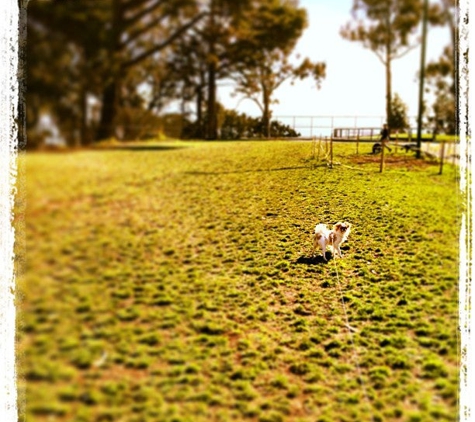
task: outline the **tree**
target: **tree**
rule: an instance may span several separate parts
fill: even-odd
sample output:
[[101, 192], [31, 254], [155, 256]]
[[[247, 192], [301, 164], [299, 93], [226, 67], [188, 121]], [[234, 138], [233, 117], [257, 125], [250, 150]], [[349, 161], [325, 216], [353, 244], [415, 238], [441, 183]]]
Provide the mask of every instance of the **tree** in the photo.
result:
[[[108, 61], [110, 65], [108, 78], [103, 91], [102, 100], [103, 109], [97, 139], [106, 138], [113, 134], [114, 119], [118, 105], [121, 83], [128, 70], [169, 46], [203, 17], [204, 13], [197, 13], [193, 0], [176, 0], [172, 2], [165, 2], [161, 0], [112, 0], [112, 15], [106, 48]], [[153, 39], [160, 39], [158, 43]], [[153, 31], [153, 36], [149, 35]]]
[[302, 79], [307, 77], [313, 75], [317, 82], [318, 87], [325, 74], [325, 63], [313, 63], [308, 59], [303, 60], [300, 65], [295, 66], [290, 63], [288, 57], [283, 53], [277, 51], [264, 57], [255, 67], [245, 66], [241, 67], [240, 72], [234, 77], [237, 83], [235, 94], [241, 94], [255, 102], [261, 111], [262, 115], [261, 119], [264, 130], [263, 136], [267, 137], [271, 137], [271, 116], [272, 118], [271, 104], [274, 103], [273, 96], [278, 87], [285, 81], [291, 79]]
[[388, 126], [393, 129], [398, 130], [404, 130], [410, 127], [408, 120], [407, 111], [408, 109], [406, 104], [405, 104], [397, 93], [395, 93], [392, 99], [391, 104], [391, 111], [390, 116], [391, 120], [388, 121]]
[[[161, 122], [152, 115], [158, 115], [171, 100], [181, 100], [183, 118], [187, 118], [189, 102], [195, 101], [197, 113], [197, 135], [213, 139], [218, 136], [218, 106], [216, 100], [217, 81], [231, 78], [247, 65], [248, 70], [268, 72], [269, 78], [262, 81], [254, 95], [265, 88], [266, 95], [261, 102], [267, 104], [266, 127], [270, 126], [272, 91], [279, 85], [270, 79], [281, 74], [291, 79], [302, 78], [313, 74], [319, 83], [324, 74], [324, 64], [314, 65], [307, 58], [298, 66], [290, 66], [288, 56], [305, 26], [305, 12], [296, 6], [295, 0], [176, 0], [172, 2], [161, 0], [104, 0], [100, 2], [80, 2], [73, 0], [31, 0], [28, 16], [29, 43], [27, 104], [32, 108], [30, 127], [36, 126], [43, 111], [50, 115], [66, 138], [77, 143], [86, 140], [94, 129], [96, 139], [104, 139], [118, 134], [117, 129], [126, 134], [137, 133], [124, 128], [124, 121]], [[91, 100], [96, 111], [91, 115]]]
[[[217, 139], [218, 135], [217, 106], [216, 96], [217, 84], [218, 79], [226, 77], [229, 73], [231, 66], [239, 60], [237, 57], [243, 54], [234, 48], [238, 42], [240, 25], [244, 22], [247, 13], [252, 7], [253, 0], [208, 0], [207, 9], [208, 18], [200, 33], [206, 47], [206, 85], [207, 89], [206, 110], [206, 119], [205, 130], [207, 139]], [[267, 0], [257, 0], [258, 2]]]
[[[250, 0], [237, 2], [229, 0], [210, 0], [203, 4], [203, 11], [207, 12], [208, 18], [203, 20], [184, 36], [176, 46], [173, 59], [175, 66], [175, 74], [182, 75], [183, 83], [190, 86], [189, 91], [195, 92], [197, 120], [194, 125], [195, 135], [201, 133], [208, 139], [218, 139], [218, 106], [216, 100], [217, 83], [221, 80], [241, 81], [249, 86], [253, 85], [252, 96], [259, 104], [272, 103], [267, 94], [265, 100], [261, 99], [261, 93], [271, 88], [270, 95], [274, 91], [273, 82], [268, 78], [265, 85], [255, 81], [259, 72], [280, 76], [285, 74], [285, 78], [275, 84], [277, 86], [290, 77], [294, 78], [307, 76], [313, 72], [315, 66], [307, 59], [299, 66], [291, 66], [288, 57], [306, 25], [306, 10], [299, 9], [294, 1], [258, 0]], [[266, 107], [269, 112], [265, 114], [270, 122], [270, 107]], [[317, 69], [323, 74], [324, 66]], [[250, 95], [250, 88], [245, 95]]]
[[458, 125], [457, 106], [458, 100], [456, 95], [454, 63], [452, 62], [453, 54], [450, 47], [446, 47], [438, 61], [429, 63], [426, 69], [426, 77], [428, 81], [428, 86], [427, 91], [431, 92], [434, 96], [434, 102], [432, 105], [433, 114], [429, 117], [430, 122], [436, 132], [456, 134]]
[[[29, 25], [35, 33], [40, 27], [46, 38], [52, 35], [63, 40], [63, 46], [59, 42], [52, 46], [51, 56], [62, 55], [61, 49], [69, 48], [74, 50], [67, 66], [76, 69], [78, 76], [70, 79], [69, 88], [75, 83], [81, 86], [73, 90], [84, 104], [90, 91], [94, 88], [93, 94], [99, 98], [102, 104], [97, 139], [107, 138], [114, 134], [115, 117], [123, 99], [122, 93], [124, 85], [132, 72], [141, 64], [162, 52], [203, 18], [205, 14], [197, 11], [195, 0], [176, 0], [172, 3], [161, 0], [106, 0], [99, 2], [79, 2], [72, 0], [51, 0], [49, 1], [31, 1], [29, 7]], [[49, 62], [51, 74], [60, 73], [63, 69], [57, 59]], [[62, 97], [72, 90], [64, 88], [60, 91]], [[61, 100], [57, 97], [54, 113], [56, 114]], [[33, 56], [40, 62], [42, 58]], [[35, 65], [29, 63], [30, 68]]]
[[207, 85], [208, 59], [206, 49], [206, 45], [203, 41], [201, 28], [197, 26], [173, 45], [167, 59], [166, 65], [168, 70], [168, 76], [160, 80], [165, 81], [174, 81], [177, 97], [181, 97], [182, 104], [182, 108], [186, 110], [186, 104], [193, 101], [195, 102], [196, 116], [196, 121], [194, 125], [194, 138], [202, 138], [206, 137], [205, 119], [207, 115], [205, 108], [206, 97], [205, 92]]
[[429, 119], [433, 125], [436, 132], [443, 132], [453, 134], [457, 133], [458, 129], [458, 114], [459, 96], [458, 92], [459, 80], [458, 56], [459, 52], [458, 45], [458, 18], [457, 14], [459, 9], [458, 0], [440, 0], [440, 2], [433, 5], [431, 11], [431, 22], [435, 25], [448, 26], [451, 36], [451, 43], [444, 48], [440, 57], [437, 61], [433, 61], [428, 64], [425, 71], [428, 86], [427, 90], [433, 93], [435, 99], [432, 106], [433, 114]]
[[302, 79], [312, 75], [319, 86], [321, 81], [325, 76], [325, 63], [313, 63], [306, 57], [298, 66], [291, 63], [290, 56], [297, 42], [307, 25], [306, 9], [296, 8], [294, 2], [286, 1], [267, 1], [255, 9], [254, 13], [247, 20], [247, 26], [242, 28], [243, 42], [238, 44], [239, 49], [246, 52], [245, 58], [237, 67], [233, 77], [237, 84], [235, 94], [242, 94], [256, 103], [261, 111], [265, 137], [271, 136], [271, 107], [274, 92], [286, 80]]
[[[222, 122], [220, 126], [219, 137], [226, 140], [261, 138], [266, 135], [262, 120], [258, 118], [249, 116], [243, 113], [239, 113], [234, 110], [229, 110], [225, 109], [220, 106], [219, 108], [222, 115]], [[273, 120], [270, 124], [270, 136], [279, 138], [288, 137], [296, 137], [300, 136], [300, 133], [296, 132], [293, 128], [278, 121]], [[185, 128], [188, 137], [194, 137], [194, 125], [192, 124]]]
[[392, 120], [391, 115], [392, 87], [391, 80], [392, 76], [391, 67], [392, 61], [405, 55], [419, 43], [417, 29], [422, 16], [422, 6], [420, 0], [354, 0], [352, 11], [353, 20], [345, 25], [340, 31], [343, 38], [360, 43], [374, 52], [385, 67], [386, 77], [386, 118], [388, 123]]
[[[30, 147], [42, 142], [37, 130], [39, 121], [42, 115], [49, 115], [64, 136], [68, 144], [78, 144], [88, 139], [86, 110], [88, 94], [98, 95], [100, 91], [99, 84], [103, 60], [100, 49], [103, 23], [107, 18], [107, 8], [105, 3], [101, 2], [93, 7], [91, 3], [80, 4], [76, 2], [66, 1], [52, 8], [51, 2], [30, 1], [27, 11], [26, 76], [27, 81], [26, 102], [26, 126], [28, 134], [28, 143]], [[90, 31], [83, 31], [86, 23]]]

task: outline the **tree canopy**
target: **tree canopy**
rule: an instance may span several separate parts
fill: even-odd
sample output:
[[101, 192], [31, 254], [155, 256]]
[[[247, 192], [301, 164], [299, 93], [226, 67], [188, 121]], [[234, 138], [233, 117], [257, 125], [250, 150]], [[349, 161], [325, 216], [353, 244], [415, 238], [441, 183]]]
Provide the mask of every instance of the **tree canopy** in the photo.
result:
[[[423, 0], [354, 0], [352, 11], [352, 20], [341, 28], [341, 35], [350, 41], [358, 42], [375, 53], [385, 67], [386, 81], [386, 118], [389, 123], [394, 121], [392, 114], [394, 99], [392, 95], [392, 61], [403, 56], [420, 44], [420, 36], [419, 29], [423, 13]], [[451, 45], [447, 46], [442, 53], [438, 61], [432, 62], [427, 65], [425, 72], [428, 82], [428, 91], [432, 91], [435, 98], [430, 119], [437, 129], [455, 134], [457, 101], [458, 69], [456, 65], [458, 52], [457, 45], [458, 33], [457, 20], [458, 0], [440, 0], [429, 4], [428, 17], [428, 23], [433, 26], [448, 26], [452, 37]]]
[[306, 57], [298, 66], [291, 63], [290, 56], [297, 42], [307, 25], [307, 18], [305, 10], [296, 8], [289, 2], [273, 1], [263, 5], [251, 15], [247, 25], [246, 31], [254, 36], [244, 36], [243, 41], [247, 48], [244, 60], [238, 64], [234, 78], [237, 83], [235, 92], [253, 100], [261, 110], [263, 124], [266, 136], [270, 137], [271, 111], [272, 98], [276, 89], [285, 81], [289, 79], [302, 79], [313, 75], [318, 85], [325, 76], [325, 63], [313, 63]]
[[397, 93], [395, 93], [392, 98], [391, 105], [391, 120], [387, 122], [389, 127], [396, 130], [404, 130], [410, 128], [407, 112], [407, 105], [405, 104]]
[[458, 124], [459, 94], [458, 89], [460, 77], [459, 76], [458, 57], [459, 53], [458, 42], [459, 33], [458, 24], [458, 16], [459, 4], [458, 0], [441, 0], [437, 3], [434, 3], [431, 10], [431, 20], [434, 25], [446, 26], [450, 30], [451, 41], [448, 45], [444, 46], [439, 59], [428, 63], [425, 72], [428, 83], [427, 90], [433, 94], [435, 98], [429, 118], [433, 127], [436, 132], [443, 132], [453, 134], [458, 133]]
[[[37, 1], [33, 0], [28, 3], [28, 49], [36, 50], [38, 37], [42, 40], [44, 48], [52, 59], [46, 64], [41, 54], [28, 54], [28, 102], [34, 106], [35, 101], [40, 95], [41, 87], [48, 78], [54, 78], [57, 88], [52, 96], [49, 112], [54, 116], [58, 116], [61, 103], [68, 103], [77, 110], [78, 119], [82, 121], [82, 125], [87, 124], [86, 108], [88, 95], [95, 96], [101, 103], [99, 123], [95, 137], [100, 139], [114, 136], [118, 108], [123, 102], [130, 78], [137, 78], [136, 67], [150, 58], [158, 55], [203, 17], [204, 13], [199, 13], [193, 0], [182, 0], [171, 2], [159, 0], [106, 0], [99, 2], [64, 0]], [[62, 78], [65, 66], [56, 59], [66, 51], [71, 51], [65, 67], [76, 71], [75, 77]], [[38, 65], [48, 66], [48, 71], [34, 73]], [[66, 97], [75, 94], [76, 100]], [[50, 42], [53, 38], [57, 43]], [[62, 82], [57, 81], [58, 75]]]
[[246, 95], [259, 96], [266, 110], [262, 117], [270, 123], [272, 94], [285, 79], [312, 76], [320, 83], [326, 73], [323, 63], [313, 63], [307, 58], [297, 65], [291, 65], [289, 58], [307, 23], [306, 11], [294, 0], [178, 0], [171, 2], [160, 0], [105, 0], [98, 2], [71, 0], [29, 0], [27, 12], [28, 23], [27, 58], [27, 128], [29, 139], [40, 143], [45, 135], [38, 130], [42, 114], [48, 114], [71, 145], [120, 136], [124, 131], [124, 125], [134, 122], [155, 121], [153, 116], [159, 116], [169, 103], [179, 101], [184, 118], [188, 118], [189, 104], [194, 104], [197, 122], [197, 136], [215, 139], [218, 134], [216, 93], [218, 80], [235, 81], [237, 92]]
[[384, 65], [386, 77], [386, 121], [391, 122], [392, 80], [392, 61], [401, 57], [419, 44], [418, 29], [422, 16], [422, 2], [418, 0], [354, 0], [352, 11], [352, 20], [342, 27], [341, 34], [344, 38], [354, 42], [358, 42], [375, 53], [378, 58]]

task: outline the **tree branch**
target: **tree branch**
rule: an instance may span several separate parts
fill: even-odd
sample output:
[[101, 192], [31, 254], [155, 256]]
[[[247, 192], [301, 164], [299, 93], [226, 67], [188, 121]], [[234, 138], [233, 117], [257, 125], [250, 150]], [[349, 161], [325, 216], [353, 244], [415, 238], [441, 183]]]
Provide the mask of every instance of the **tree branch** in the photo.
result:
[[[165, 1], [163, 0], [157, 0], [156, 2], [140, 11], [134, 16], [133, 17], [124, 19], [124, 27], [129, 27], [131, 26], [148, 14], [153, 12], [165, 3]], [[146, 1], [145, 3], [142, 4], [146, 4]]]
[[125, 12], [129, 11], [131, 9], [139, 7], [145, 4], [151, 0], [127, 0], [129, 1], [122, 2], [121, 5], [121, 9]]
[[264, 108], [258, 99], [248, 95], [249, 96], [246, 96], [242, 99], [246, 99], [246, 98], [254, 102], [258, 107], [262, 113], [264, 112]]
[[169, 38], [161, 43], [126, 62], [122, 64], [122, 68], [125, 69], [131, 67], [147, 58], [157, 52], [165, 48], [173, 42], [178, 38], [191, 27], [194, 25], [206, 15], [205, 11], [194, 18], [186, 24], [173, 33]]
[[374, 49], [374, 53], [375, 53], [377, 57], [383, 65], [386, 65], [386, 60], [382, 54], [375, 50]]
[[411, 45], [413, 46], [408, 46], [405, 50], [398, 54], [392, 56], [391, 59], [398, 59], [402, 57], [417, 47], [417, 45]]
[[138, 38], [141, 35], [145, 33], [161, 22], [166, 16], [167, 15], [161, 15], [161, 16], [157, 18], [142, 28], [134, 32], [129, 36], [127, 40], [121, 43], [120, 48], [121, 49], [122, 49], [128, 45], [134, 40]]

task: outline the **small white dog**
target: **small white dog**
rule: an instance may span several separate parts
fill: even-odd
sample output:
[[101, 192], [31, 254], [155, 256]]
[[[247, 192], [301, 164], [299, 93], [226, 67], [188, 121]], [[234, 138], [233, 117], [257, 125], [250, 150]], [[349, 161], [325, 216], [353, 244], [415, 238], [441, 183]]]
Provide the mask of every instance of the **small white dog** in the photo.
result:
[[351, 231], [351, 223], [345, 222], [339, 222], [334, 225], [332, 230], [329, 230], [326, 224], [317, 224], [315, 228], [313, 239], [313, 245], [312, 254], [315, 255], [315, 249], [320, 246], [324, 260], [327, 261], [325, 254], [327, 246], [331, 246], [333, 255], [338, 254], [339, 257], [342, 257], [340, 246], [348, 237]]

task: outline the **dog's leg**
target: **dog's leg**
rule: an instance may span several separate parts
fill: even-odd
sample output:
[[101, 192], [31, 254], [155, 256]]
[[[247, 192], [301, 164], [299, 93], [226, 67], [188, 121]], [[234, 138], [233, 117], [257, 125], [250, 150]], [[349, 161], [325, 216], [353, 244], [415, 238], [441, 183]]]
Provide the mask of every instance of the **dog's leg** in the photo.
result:
[[325, 241], [323, 237], [320, 233], [315, 233], [313, 240], [313, 246], [312, 253], [312, 257], [315, 257], [316, 255], [315, 251], [319, 246], [322, 250], [322, 252], [325, 259], [325, 255], [324, 252], [326, 247], [325, 245]]
[[339, 239], [335, 239], [333, 246], [334, 256], [342, 257], [341, 252], [340, 247], [341, 241]]
[[338, 243], [337, 245], [337, 239], [334, 233], [332, 232], [330, 235], [330, 243], [332, 254], [332, 258], [336, 257], [337, 252]]

